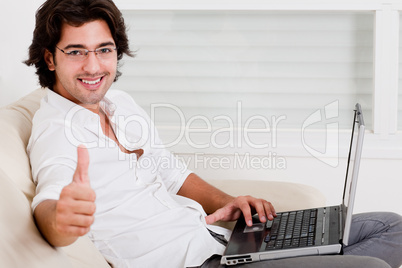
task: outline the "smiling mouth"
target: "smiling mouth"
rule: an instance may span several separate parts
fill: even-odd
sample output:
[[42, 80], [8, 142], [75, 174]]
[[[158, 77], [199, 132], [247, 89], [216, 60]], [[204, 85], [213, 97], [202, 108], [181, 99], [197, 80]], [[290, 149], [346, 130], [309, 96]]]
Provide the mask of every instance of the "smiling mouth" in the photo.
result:
[[100, 81], [104, 78], [102, 77], [101, 77], [96, 80], [92, 80], [78, 79], [85, 84], [91, 85], [95, 85], [99, 83], [100, 83]]

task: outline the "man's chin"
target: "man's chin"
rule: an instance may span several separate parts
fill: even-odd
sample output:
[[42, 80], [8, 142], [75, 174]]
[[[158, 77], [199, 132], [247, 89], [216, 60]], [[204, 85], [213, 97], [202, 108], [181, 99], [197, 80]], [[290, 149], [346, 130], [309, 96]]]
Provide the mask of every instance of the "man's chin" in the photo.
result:
[[103, 93], [97, 92], [91, 92], [85, 96], [81, 96], [79, 100], [81, 105], [83, 106], [88, 105], [98, 105], [103, 99], [106, 93], [107, 92], [101, 92]]

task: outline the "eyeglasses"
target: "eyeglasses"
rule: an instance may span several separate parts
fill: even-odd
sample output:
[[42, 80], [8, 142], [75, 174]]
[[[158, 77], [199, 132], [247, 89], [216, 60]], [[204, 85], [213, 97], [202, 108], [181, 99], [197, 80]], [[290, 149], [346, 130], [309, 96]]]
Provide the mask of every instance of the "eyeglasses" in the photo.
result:
[[117, 48], [109, 46], [98, 48], [92, 51], [85, 49], [76, 49], [76, 48], [69, 50], [66, 51], [56, 46], [55, 45], [56, 48], [66, 55], [69, 60], [76, 61], [80, 61], [84, 60], [88, 57], [88, 53], [90, 52], [94, 52], [96, 56], [100, 59], [105, 60], [110, 59], [116, 56], [115, 50], [116, 52]]

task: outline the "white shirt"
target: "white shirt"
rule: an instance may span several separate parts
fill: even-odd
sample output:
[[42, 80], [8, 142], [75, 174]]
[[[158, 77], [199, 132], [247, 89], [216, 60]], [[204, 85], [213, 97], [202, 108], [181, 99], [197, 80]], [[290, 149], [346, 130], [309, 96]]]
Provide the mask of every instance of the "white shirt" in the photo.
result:
[[[101, 103], [101, 108], [108, 116], [112, 127], [121, 145], [130, 151], [141, 148], [145, 152], [137, 159], [136, 154], [126, 154], [121, 151], [114, 141], [103, 134], [98, 115], [73, 103], [52, 91], [47, 89], [47, 94], [41, 102], [41, 107], [34, 116], [32, 132], [27, 149], [30, 157], [34, 182], [38, 185], [32, 205], [33, 211], [39, 203], [48, 199], [59, 199], [62, 188], [71, 182], [76, 166], [77, 153], [76, 149], [79, 144], [84, 144], [88, 149], [90, 158], [89, 175], [91, 186], [96, 194], [96, 204], [95, 221], [88, 235], [106, 259], [115, 267], [184, 267], [200, 265], [213, 254], [223, 254], [224, 247], [213, 238], [208, 231], [205, 221], [205, 213], [200, 205], [193, 200], [176, 195], [186, 178], [191, 172], [169, 152], [163, 148], [153, 125], [146, 113], [140, 108], [128, 94], [120, 91], [109, 91]], [[211, 229], [217, 226], [207, 226]]]

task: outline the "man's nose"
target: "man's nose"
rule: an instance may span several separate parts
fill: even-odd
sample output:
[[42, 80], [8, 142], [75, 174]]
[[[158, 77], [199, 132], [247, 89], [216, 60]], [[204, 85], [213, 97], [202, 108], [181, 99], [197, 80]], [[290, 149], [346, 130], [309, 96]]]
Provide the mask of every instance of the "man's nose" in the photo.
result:
[[95, 53], [96, 52], [88, 52], [88, 54], [84, 61], [83, 65], [83, 69], [85, 72], [93, 74], [98, 72], [100, 68], [100, 63], [99, 59]]

